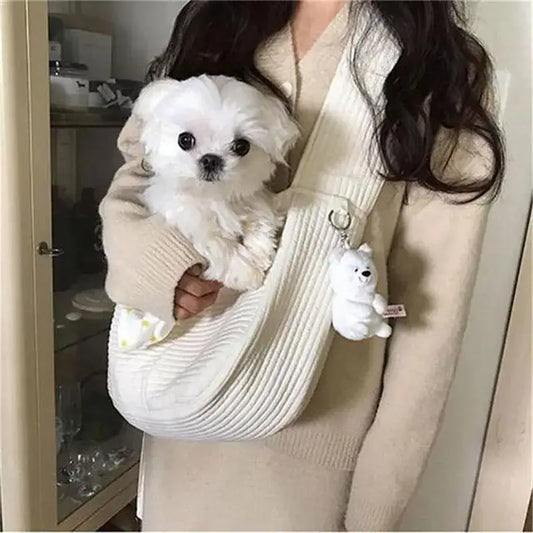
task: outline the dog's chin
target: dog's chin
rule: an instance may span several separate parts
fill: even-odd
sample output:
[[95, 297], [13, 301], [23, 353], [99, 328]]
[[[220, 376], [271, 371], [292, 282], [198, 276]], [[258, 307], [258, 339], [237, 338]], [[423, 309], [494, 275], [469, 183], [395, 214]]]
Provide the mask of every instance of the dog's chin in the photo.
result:
[[212, 175], [208, 177], [202, 175], [191, 177], [180, 176], [173, 180], [173, 184], [172, 188], [174, 193], [206, 200], [229, 200], [249, 196], [254, 194], [263, 188], [263, 183], [259, 181], [253, 180], [237, 179], [234, 175], [230, 180], [222, 174], [217, 176]]

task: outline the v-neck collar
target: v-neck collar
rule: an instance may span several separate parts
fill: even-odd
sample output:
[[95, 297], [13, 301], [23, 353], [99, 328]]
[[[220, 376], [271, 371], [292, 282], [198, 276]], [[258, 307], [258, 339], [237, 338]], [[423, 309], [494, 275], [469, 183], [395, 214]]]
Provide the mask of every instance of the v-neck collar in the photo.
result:
[[298, 72], [302, 64], [321, 59], [316, 57], [316, 52], [323, 49], [322, 43], [332, 41], [334, 36], [342, 35], [342, 31], [346, 33], [350, 1], [347, 0], [344, 6], [339, 11], [301, 59], [297, 62], [290, 23], [286, 25], [278, 32], [269, 38], [267, 42], [263, 43], [256, 52], [256, 63], [262, 72], [280, 87], [289, 84], [293, 89], [289, 99], [293, 105], [298, 82]]
[[313, 50], [317, 48], [321, 43], [328, 40], [329, 36], [337, 34], [336, 30], [340, 24], [346, 25], [348, 7], [349, 1], [346, 1], [339, 11], [336, 14], [317, 37], [306, 51], [301, 58], [297, 58], [292, 22], [287, 25], [288, 35], [289, 40], [292, 51], [292, 54], [295, 65], [301, 65], [306, 58], [313, 55]]

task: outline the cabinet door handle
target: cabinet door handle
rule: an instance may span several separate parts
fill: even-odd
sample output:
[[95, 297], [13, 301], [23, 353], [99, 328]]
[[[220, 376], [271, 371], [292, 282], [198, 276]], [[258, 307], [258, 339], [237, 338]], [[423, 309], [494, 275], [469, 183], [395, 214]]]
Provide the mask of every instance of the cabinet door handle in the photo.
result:
[[59, 248], [50, 248], [48, 244], [44, 241], [41, 241], [37, 247], [37, 251], [39, 255], [43, 255], [51, 257], [54, 257], [59, 256], [64, 254], [64, 250]]

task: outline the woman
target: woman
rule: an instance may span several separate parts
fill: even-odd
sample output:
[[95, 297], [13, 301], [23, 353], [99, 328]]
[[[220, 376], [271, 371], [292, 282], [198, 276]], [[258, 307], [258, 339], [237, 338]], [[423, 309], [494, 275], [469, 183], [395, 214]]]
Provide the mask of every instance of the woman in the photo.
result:
[[[145, 530], [393, 530], [417, 484], [437, 431], [460, 346], [479, 255], [489, 199], [498, 193], [503, 173], [503, 141], [489, 109], [491, 64], [482, 46], [465, 30], [456, 5], [443, 1], [301, 2], [189, 2], [178, 15], [168, 48], [151, 64], [150, 78], [165, 76], [182, 79], [203, 73], [234, 75], [284, 99], [302, 128], [302, 137], [290, 156], [290, 170], [280, 169], [271, 186], [278, 192], [289, 187], [344, 50], [348, 47], [354, 79], [375, 115], [375, 138], [385, 169], [383, 187], [367, 223], [364, 239], [372, 244], [383, 292], [391, 302], [405, 304], [408, 316], [395, 321], [389, 342], [374, 338], [355, 343], [336, 336], [317, 387], [303, 415], [293, 425], [262, 441], [234, 443], [196, 443], [146, 437], [143, 455], [141, 513]], [[138, 138], [138, 126], [130, 119], [117, 141], [127, 162], [117, 173], [101, 208], [109, 269], [106, 288], [113, 300], [146, 310], [162, 318], [189, 318], [214, 302], [219, 285], [198, 279], [195, 265], [201, 260], [184, 238], [147, 213], [138, 198], [147, 181]], [[400, 51], [392, 69], [383, 73], [384, 110], [372, 101], [363, 83], [365, 71], [381, 72], [371, 48], [365, 46], [366, 31], [359, 32], [363, 9], [368, 9], [370, 24], [396, 43]]]

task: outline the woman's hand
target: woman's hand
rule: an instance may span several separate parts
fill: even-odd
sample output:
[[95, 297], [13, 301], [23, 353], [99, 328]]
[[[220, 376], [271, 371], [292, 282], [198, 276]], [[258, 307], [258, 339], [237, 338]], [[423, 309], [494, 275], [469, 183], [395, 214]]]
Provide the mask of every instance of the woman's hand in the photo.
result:
[[187, 271], [180, 280], [175, 292], [175, 301], [174, 314], [177, 319], [186, 319], [195, 316], [215, 302], [219, 291], [222, 286], [220, 282], [203, 280], [199, 276], [201, 272], [201, 266], [195, 265]]

